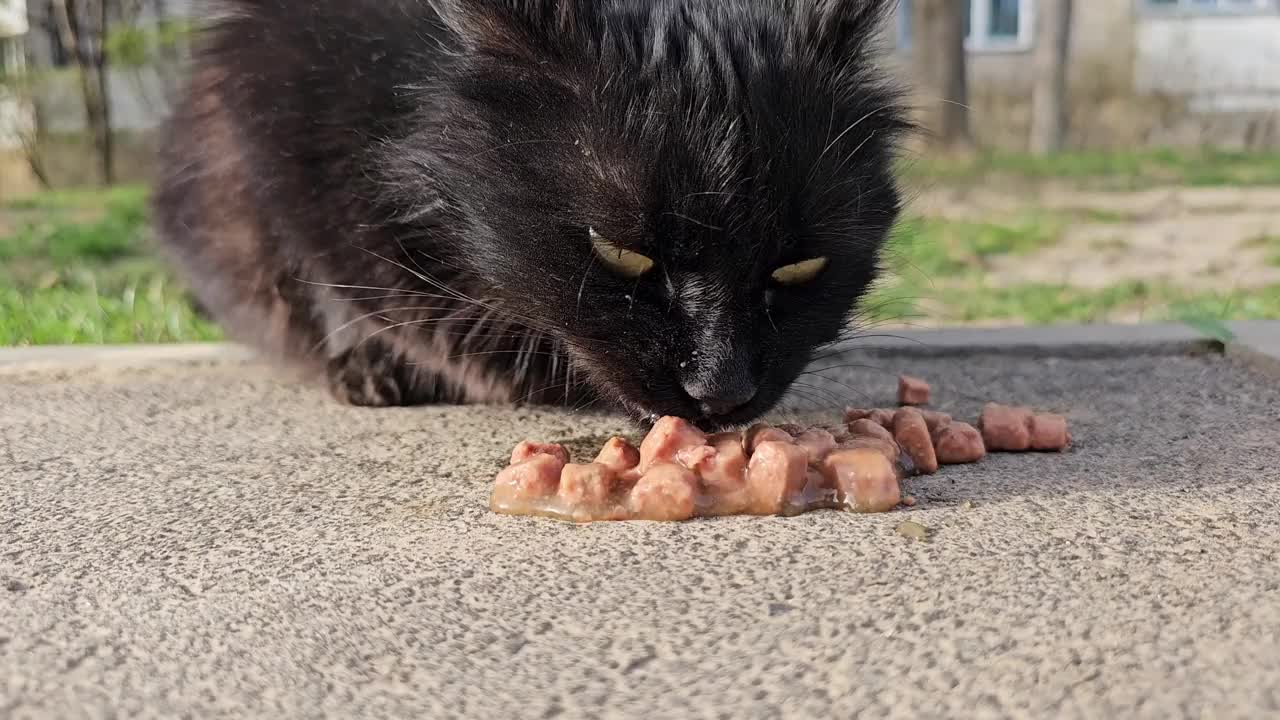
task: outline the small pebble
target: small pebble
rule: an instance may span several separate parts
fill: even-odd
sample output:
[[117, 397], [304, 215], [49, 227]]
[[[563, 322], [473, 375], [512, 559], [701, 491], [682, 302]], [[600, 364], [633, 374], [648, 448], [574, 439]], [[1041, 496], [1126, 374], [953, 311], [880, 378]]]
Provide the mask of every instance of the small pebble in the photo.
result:
[[912, 521], [902, 521], [896, 527], [896, 533], [904, 537], [914, 539], [922, 542], [927, 540], [929, 535], [929, 529], [922, 524]]

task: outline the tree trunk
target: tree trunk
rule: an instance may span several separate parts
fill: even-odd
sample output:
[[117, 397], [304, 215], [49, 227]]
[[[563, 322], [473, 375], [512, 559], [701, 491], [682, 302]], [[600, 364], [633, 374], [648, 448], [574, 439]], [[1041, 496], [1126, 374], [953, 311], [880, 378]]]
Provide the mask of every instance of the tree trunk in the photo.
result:
[[1032, 118], [1029, 142], [1031, 153], [1038, 155], [1045, 155], [1059, 152], [1064, 146], [1067, 127], [1066, 91], [1073, 0], [1039, 0], [1034, 63], [1035, 78], [1033, 91]]
[[[183, 54], [177, 45], [162, 43], [158, 53], [160, 62], [156, 63], [155, 69], [163, 88], [166, 102], [170, 105], [175, 103], [183, 88], [184, 64]], [[157, 27], [162, 28], [171, 21], [168, 10], [168, 0], [153, 0], [153, 11], [156, 19]]]
[[950, 150], [966, 151], [972, 147], [972, 141], [968, 117], [967, 68], [965, 46], [965, 20], [966, 4], [952, 0], [914, 0], [912, 22], [914, 30], [912, 49], [915, 74], [923, 98], [924, 124], [938, 144]]
[[[62, 44], [76, 63], [85, 110], [87, 127], [99, 162], [99, 173], [101, 184], [108, 185], [114, 181], [114, 164], [109, 109], [109, 92], [106, 74], [105, 38], [108, 27], [108, 15], [107, 0], [51, 0]], [[95, 29], [86, 24], [98, 24]]]
[[98, 33], [96, 47], [92, 57], [94, 63], [97, 86], [97, 97], [101, 105], [99, 111], [98, 144], [101, 166], [101, 174], [104, 184], [115, 184], [114, 139], [112, 130], [108, 62], [106, 47], [109, 30], [109, 0], [96, 0], [99, 21], [97, 27]]
[[24, 94], [31, 113], [31, 125], [20, 134], [20, 139], [29, 167], [40, 186], [46, 190], [51, 188], [50, 178], [44, 163], [43, 152], [46, 144], [45, 130], [46, 126], [44, 109], [32, 78], [33, 68], [37, 67], [31, 44], [27, 44], [24, 53], [24, 63], [26, 75], [25, 90]]

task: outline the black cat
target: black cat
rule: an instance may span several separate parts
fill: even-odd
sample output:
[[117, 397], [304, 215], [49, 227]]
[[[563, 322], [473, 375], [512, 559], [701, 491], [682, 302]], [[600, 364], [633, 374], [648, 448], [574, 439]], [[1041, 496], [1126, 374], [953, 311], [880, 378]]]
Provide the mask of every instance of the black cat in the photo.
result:
[[202, 302], [233, 336], [296, 366], [324, 374], [337, 397], [362, 406], [450, 402], [613, 402], [641, 419], [671, 413], [717, 427], [746, 423], [774, 406], [818, 348], [838, 337], [876, 271], [877, 255], [900, 209], [892, 170], [896, 144], [908, 126], [897, 91], [875, 68], [872, 50], [891, 0], [233, 0], [209, 25], [188, 92], [167, 128], [154, 207], [163, 242]]

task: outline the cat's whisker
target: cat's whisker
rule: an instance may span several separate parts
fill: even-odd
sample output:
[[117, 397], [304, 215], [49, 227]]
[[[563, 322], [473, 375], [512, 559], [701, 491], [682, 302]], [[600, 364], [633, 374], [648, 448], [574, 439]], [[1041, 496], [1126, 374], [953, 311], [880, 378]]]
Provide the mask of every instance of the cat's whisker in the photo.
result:
[[308, 280], [297, 277], [292, 277], [294, 281], [307, 285], [337, 289], [345, 289], [366, 290], [378, 292], [388, 292], [401, 293], [421, 297], [426, 297], [436, 299], [451, 299], [450, 296], [439, 295], [417, 291], [405, 288], [397, 288], [327, 283]]
[[810, 376], [815, 376], [820, 378], [824, 381], [838, 384], [846, 388], [860, 397], [864, 399], [869, 399], [870, 395], [864, 391], [857, 388], [842, 381], [827, 377], [823, 375], [818, 371], [807, 371], [799, 374], [799, 377]]
[[833, 172], [837, 174], [841, 172], [846, 164], [869, 142], [878, 134], [873, 130], [849, 153], [842, 159]]
[[463, 319], [456, 316], [449, 316], [429, 318], [421, 318], [407, 321], [395, 322], [381, 314], [375, 313], [378, 318], [388, 323], [388, 324], [370, 333], [357, 343], [355, 347], [363, 345], [381, 334], [397, 329], [407, 327], [421, 327], [430, 325], [461, 321]]
[[592, 394], [588, 394], [586, 397], [571, 409], [569, 411], [569, 415], [576, 415], [596, 405], [600, 400], [599, 396]]
[[[356, 296], [336, 298], [329, 298], [328, 300], [334, 302], [353, 303], [367, 301], [423, 297], [436, 297], [419, 293], [402, 293], [367, 296]], [[438, 296], [444, 299], [451, 299], [444, 296]]]
[[806, 190], [816, 174], [820, 164], [828, 152], [840, 142], [847, 134], [855, 129], [865, 121], [871, 117], [881, 112], [890, 111], [894, 109], [894, 105], [884, 105], [868, 112], [849, 126], [827, 145], [814, 162], [813, 166], [806, 180], [805, 186]]
[[449, 287], [428, 274], [417, 271], [399, 262], [364, 247], [352, 245], [358, 249], [378, 259], [404, 270], [420, 280], [429, 284], [443, 292], [450, 294], [454, 299], [484, 306], [481, 302]]
[[842, 407], [850, 403], [850, 398], [830, 388], [798, 381], [793, 381], [792, 385], [807, 389], [820, 396], [825, 398], [834, 405]]
[[580, 313], [584, 291], [592, 268], [593, 268], [596, 256], [593, 253], [589, 255], [587, 266], [583, 272], [583, 277], [578, 290], [575, 311], [575, 324], [580, 323]]
[[406, 312], [418, 312], [445, 309], [437, 306], [412, 306], [396, 308], [384, 308], [366, 313], [349, 320], [328, 333], [311, 347], [311, 352], [315, 353], [323, 347], [338, 334], [363, 321], [376, 317], [382, 317], [385, 313]]
[[677, 217], [704, 228], [715, 231], [720, 232], [724, 230], [724, 228], [712, 225], [680, 213], [672, 211], [667, 211], [662, 214]]
[[[411, 274], [424, 282], [428, 283], [444, 292], [450, 293], [456, 300], [489, 309], [497, 309], [491, 304], [471, 297], [449, 287], [437, 279], [427, 274], [419, 272], [401, 263], [366, 248], [355, 246], [361, 250], [372, 256], [399, 268]], [[536, 323], [525, 316], [503, 309], [498, 311], [511, 318], [515, 319], [533, 329], [537, 329], [540, 323]]]
[[802, 400], [809, 403], [808, 411], [816, 411], [830, 406], [824, 401], [816, 400], [813, 395], [803, 390], [792, 387], [786, 395], [797, 400]]
[[562, 382], [552, 382], [551, 384], [532, 390], [513, 402], [513, 404], [519, 405], [544, 392], [559, 387], [564, 387], [566, 384]]

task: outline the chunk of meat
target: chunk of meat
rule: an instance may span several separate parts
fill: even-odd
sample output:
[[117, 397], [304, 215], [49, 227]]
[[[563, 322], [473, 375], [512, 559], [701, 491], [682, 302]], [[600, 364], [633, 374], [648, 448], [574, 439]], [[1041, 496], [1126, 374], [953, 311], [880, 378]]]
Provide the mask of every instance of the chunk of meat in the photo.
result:
[[924, 474], [932, 474], [938, 471], [938, 462], [932, 440], [922, 413], [914, 408], [903, 408], [894, 415], [894, 438], [898, 444], [911, 458], [915, 471]]
[[743, 437], [741, 433], [728, 432], [711, 435], [708, 439], [708, 444], [695, 448], [688, 448], [677, 454], [678, 462], [698, 474], [702, 481], [703, 486], [712, 492], [723, 493], [739, 490], [744, 486], [748, 459], [743, 446]]
[[846, 407], [844, 411], [844, 420], [846, 424], [850, 424], [858, 420], [867, 419], [871, 416], [873, 410], [860, 408]]
[[621, 474], [638, 466], [640, 457], [638, 449], [621, 437], [612, 437], [605, 444], [593, 462], [609, 468], [614, 474]]
[[598, 463], [565, 465], [561, 473], [558, 492], [559, 499], [572, 506], [584, 505], [601, 506], [608, 502], [618, 487], [618, 476], [607, 466]]
[[907, 375], [900, 375], [898, 382], [898, 404], [905, 406], [928, 405], [930, 397], [930, 384], [922, 379]]
[[1047, 414], [1038, 414], [1031, 417], [1028, 427], [1030, 438], [1030, 448], [1039, 451], [1063, 451], [1071, 442], [1066, 419], [1063, 415]]
[[932, 437], [938, 462], [943, 465], [972, 463], [980, 460], [987, 454], [981, 433], [974, 426], [961, 422], [953, 422], [934, 431]]
[[[880, 453], [893, 465], [898, 465], [903, 458], [902, 450], [892, 438], [885, 438], [866, 436], [854, 436], [839, 445], [838, 450], [869, 449]], [[905, 459], [910, 462], [909, 458]]]
[[875, 409], [871, 414], [870, 419], [888, 429], [892, 429], [894, 423], [895, 411], [890, 409]]
[[883, 512], [891, 509], [902, 501], [901, 491], [895, 466], [881, 453], [869, 448], [841, 449], [829, 454], [823, 463], [823, 471], [836, 489], [838, 500], [852, 510], [860, 512]]
[[920, 410], [931, 433], [937, 432], [941, 428], [951, 423], [954, 420], [950, 414], [929, 410]]
[[658, 420], [642, 442], [639, 451], [639, 471], [644, 474], [657, 463], [674, 463], [677, 455], [681, 450], [702, 446], [707, 443], [707, 435], [683, 419], [671, 416], [667, 416]]
[[676, 463], [658, 462], [651, 466], [640, 478], [629, 494], [629, 508], [636, 519], [660, 521], [674, 521], [690, 519], [695, 514], [698, 485], [697, 476], [690, 470]]
[[495, 508], [519, 506], [525, 506], [556, 495], [562, 471], [566, 465], [557, 455], [539, 453], [506, 468], [498, 474], [491, 497], [491, 507]]
[[539, 454], [545, 454], [554, 456], [563, 464], [567, 464], [571, 461], [568, 451], [561, 445], [553, 443], [541, 443], [526, 440], [519, 443], [513, 450], [509, 464], [514, 465], [521, 463]]
[[915, 473], [935, 473], [941, 465], [977, 462], [993, 450], [1062, 450], [1072, 442], [1065, 416], [1033, 413], [1030, 409], [988, 403], [976, 426], [954, 421], [950, 415], [909, 405], [898, 409], [846, 409], [846, 423], [834, 427], [755, 424], [745, 433], [728, 432], [706, 435], [681, 418], [662, 417], [638, 448], [619, 437], [610, 438], [592, 463], [570, 464], [567, 449], [555, 443], [521, 442], [512, 453], [512, 464], [497, 475], [490, 507], [511, 514], [543, 515], [580, 522], [635, 519], [668, 520], [735, 514], [792, 514], [839, 504], [857, 511], [886, 511], [904, 500], [899, 480]]
[[862, 419], [868, 419], [886, 428], [892, 428], [893, 418], [896, 411], [893, 409], [879, 408], [873, 409], [864, 409], [846, 408], [844, 416], [847, 424]]
[[832, 434], [833, 438], [837, 445], [853, 436], [852, 435], [846, 423], [830, 426], [824, 426], [821, 428]]
[[808, 452], [790, 442], [769, 441], [760, 444], [750, 458], [747, 475], [748, 493], [750, 497], [749, 511], [758, 514], [778, 514], [787, 509], [795, 495], [802, 491], [807, 480]]
[[875, 422], [868, 418], [856, 420], [848, 425], [849, 432], [855, 437], [867, 437], [878, 438], [890, 441], [894, 441], [894, 437], [892, 433], [882, 425]]
[[855, 421], [848, 426], [851, 434], [850, 438], [840, 443], [841, 449], [851, 449], [866, 448], [875, 450], [880, 453], [892, 464], [897, 466], [903, 453], [892, 433], [881, 425], [867, 418]]
[[811, 464], [818, 464], [830, 452], [836, 448], [837, 444], [833, 435], [825, 430], [818, 428], [812, 428], [795, 435], [795, 444], [806, 452]]
[[1031, 446], [1030, 424], [1032, 416], [1031, 411], [1025, 408], [1013, 407], [992, 403], [984, 405], [979, 421], [979, 425], [986, 449], [990, 451], [1006, 451], [1019, 452], [1028, 450]]
[[782, 429], [761, 423], [751, 426], [744, 435], [744, 446], [749, 456], [753, 454], [758, 446], [765, 442], [793, 442], [794, 437]]

